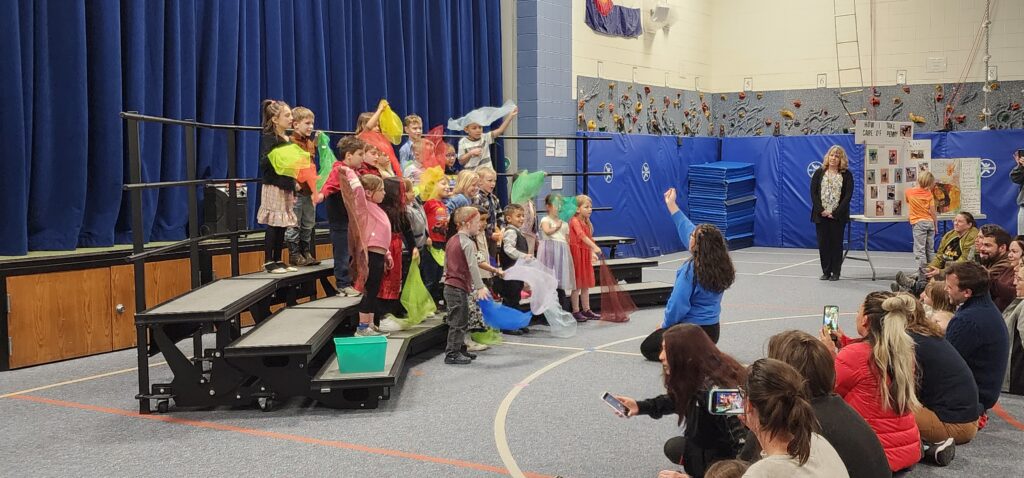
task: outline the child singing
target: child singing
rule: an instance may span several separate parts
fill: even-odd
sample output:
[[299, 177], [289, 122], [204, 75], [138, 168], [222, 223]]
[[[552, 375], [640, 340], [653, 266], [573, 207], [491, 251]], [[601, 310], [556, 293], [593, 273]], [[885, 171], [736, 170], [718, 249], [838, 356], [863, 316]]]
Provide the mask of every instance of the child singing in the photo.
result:
[[571, 306], [574, 318], [579, 322], [600, 319], [600, 315], [593, 312], [590, 306], [589, 288], [596, 285], [593, 262], [602, 251], [593, 240], [593, 226], [590, 219], [592, 212], [592, 201], [587, 195], [577, 195], [577, 211], [570, 223], [569, 245], [574, 266], [576, 287], [571, 293]]
[[465, 340], [469, 319], [469, 301], [474, 299], [483, 300], [488, 297], [488, 292], [481, 279], [477, 265], [476, 248], [474, 236], [480, 232], [481, 224], [478, 211], [471, 207], [463, 207], [455, 210], [454, 219], [459, 231], [446, 244], [446, 261], [444, 273], [444, 298], [448, 311], [447, 323], [449, 327], [444, 364], [468, 364], [477, 356], [465, 350]]

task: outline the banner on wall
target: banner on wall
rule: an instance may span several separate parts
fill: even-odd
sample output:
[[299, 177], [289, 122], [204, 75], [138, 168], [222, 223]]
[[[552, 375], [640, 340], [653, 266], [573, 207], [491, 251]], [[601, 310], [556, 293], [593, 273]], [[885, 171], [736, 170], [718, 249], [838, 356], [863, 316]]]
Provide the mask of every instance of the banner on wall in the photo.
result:
[[585, 23], [596, 32], [607, 35], [634, 38], [640, 36], [643, 32], [641, 21], [641, 12], [639, 8], [628, 8], [614, 4], [612, 0], [586, 0], [586, 12]]

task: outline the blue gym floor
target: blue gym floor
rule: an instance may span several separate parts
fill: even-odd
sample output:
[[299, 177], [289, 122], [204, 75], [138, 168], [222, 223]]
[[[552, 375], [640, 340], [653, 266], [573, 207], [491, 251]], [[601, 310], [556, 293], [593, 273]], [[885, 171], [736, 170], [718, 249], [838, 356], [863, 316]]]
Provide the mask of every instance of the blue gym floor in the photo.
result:
[[[655, 477], [659, 470], [673, 468], [662, 455], [663, 442], [678, 432], [674, 417], [618, 419], [598, 397], [606, 391], [642, 399], [662, 393], [660, 365], [644, 361], [638, 354], [639, 341], [661, 322], [663, 308], [639, 310], [627, 324], [586, 323], [572, 339], [551, 338], [540, 325], [529, 336], [509, 337], [506, 343], [483, 352], [472, 366], [444, 366], [439, 348], [412, 358], [404, 378], [378, 410], [335, 411], [300, 400], [288, 401], [265, 413], [251, 408], [184, 411], [138, 416], [134, 350], [0, 373], [0, 416], [6, 446], [0, 447], [0, 476], [107, 476], [288, 475], [473, 477], [478, 476]], [[762, 356], [768, 336], [787, 329], [817, 330], [823, 303], [839, 304], [842, 324], [850, 324], [861, 299], [872, 290], [885, 289], [897, 270], [914, 268], [910, 253], [873, 253], [880, 280], [872, 282], [867, 263], [847, 261], [841, 282], [819, 282], [820, 271], [815, 250], [752, 248], [732, 253], [740, 276], [725, 296], [720, 347], [746, 364]], [[973, 443], [958, 448], [956, 460], [947, 469], [920, 465], [907, 476], [1024, 476], [1024, 397], [1003, 396], [999, 409]], [[644, 279], [670, 282], [684, 254], [662, 256], [658, 267], [644, 270]], [[154, 383], [169, 376], [160, 356], [150, 360]]]

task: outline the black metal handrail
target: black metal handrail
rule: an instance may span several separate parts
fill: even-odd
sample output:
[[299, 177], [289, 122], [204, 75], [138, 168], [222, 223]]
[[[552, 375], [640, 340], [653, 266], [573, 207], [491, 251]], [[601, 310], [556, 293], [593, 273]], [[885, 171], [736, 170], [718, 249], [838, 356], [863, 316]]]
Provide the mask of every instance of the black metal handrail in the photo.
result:
[[260, 182], [261, 178], [233, 178], [217, 179], [203, 179], [142, 183], [124, 184], [122, 187], [123, 190], [128, 191], [143, 189], [155, 189], [167, 187], [175, 187], [227, 183], [237, 183]]

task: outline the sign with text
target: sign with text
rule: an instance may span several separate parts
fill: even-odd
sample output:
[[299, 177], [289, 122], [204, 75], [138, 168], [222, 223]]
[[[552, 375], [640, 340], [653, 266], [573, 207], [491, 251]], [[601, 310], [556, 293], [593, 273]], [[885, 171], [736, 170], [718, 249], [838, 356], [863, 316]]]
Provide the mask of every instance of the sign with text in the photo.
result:
[[855, 143], [860, 144], [874, 144], [883, 145], [904, 144], [913, 139], [914, 126], [912, 122], [899, 122], [867, 120], [859, 120], [855, 122], [854, 132], [855, 136]]

